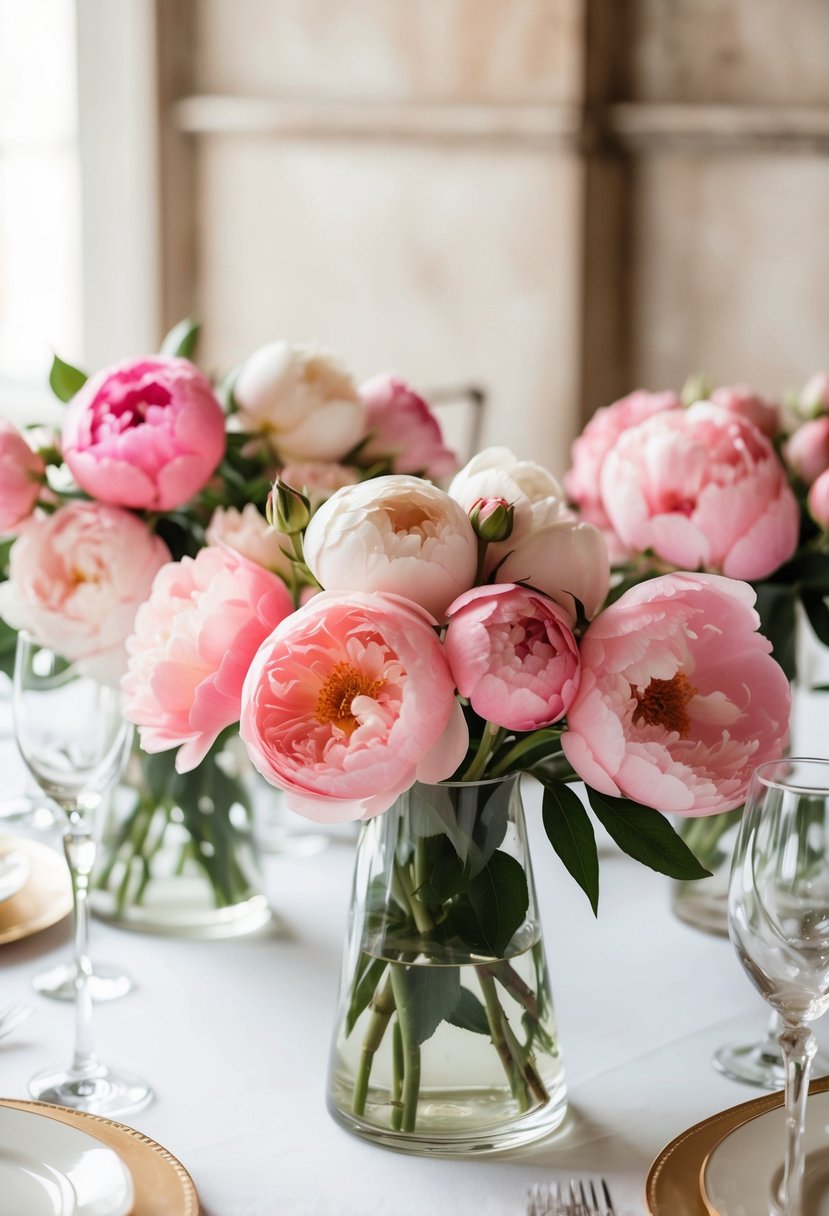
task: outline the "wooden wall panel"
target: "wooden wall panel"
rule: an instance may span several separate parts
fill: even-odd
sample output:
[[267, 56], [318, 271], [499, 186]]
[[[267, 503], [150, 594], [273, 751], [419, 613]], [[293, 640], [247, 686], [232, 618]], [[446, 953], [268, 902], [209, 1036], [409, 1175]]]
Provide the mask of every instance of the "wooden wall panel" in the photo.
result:
[[205, 348], [217, 366], [231, 365], [256, 345], [279, 336], [296, 341], [315, 340], [336, 350], [360, 377], [391, 367], [423, 387], [475, 381], [492, 394], [483, 441], [505, 444], [562, 472], [576, 421], [577, 335], [578, 255], [569, 237], [579, 224], [580, 168], [571, 156], [516, 150], [495, 155], [489, 150], [331, 142], [313, 143], [210, 137], [199, 141], [198, 188], [200, 215], [198, 310], [205, 320]]

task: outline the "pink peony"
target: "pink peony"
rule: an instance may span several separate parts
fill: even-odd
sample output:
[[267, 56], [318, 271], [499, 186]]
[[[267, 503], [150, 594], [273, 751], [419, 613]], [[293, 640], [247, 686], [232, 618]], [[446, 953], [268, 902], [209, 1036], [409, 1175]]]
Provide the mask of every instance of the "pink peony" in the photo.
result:
[[225, 425], [223, 412], [208, 379], [187, 359], [157, 356], [127, 362], [103, 370], [86, 382], [68, 405], [63, 429], [62, 450], [66, 462], [79, 485], [95, 499], [127, 507], [167, 511], [183, 504], [202, 489], [220, 462], [225, 449]]
[[240, 734], [257, 769], [270, 783], [286, 791], [288, 806], [309, 818], [329, 822], [371, 817], [385, 810], [418, 779], [433, 783], [451, 776], [464, 757], [469, 739], [446, 656], [428, 615], [411, 602], [388, 595], [321, 593], [283, 622], [261, 646], [245, 680]]
[[128, 640], [129, 669], [122, 682], [125, 716], [138, 726], [143, 750], [152, 753], [180, 747], [175, 764], [180, 773], [197, 767], [223, 729], [239, 721], [242, 685], [253, 655], [264, 639], [293, 609], [291, 598], [281, 579], [228, 549], [206, 547], [193, 558], [169, 563], [157, 574], [150, 597], [138, 612], [133, 636]]
[[829, 531], [829, 468], [816, 478], [809, 491], [808, 500], [808, 509], [815, 522], [825, 531]]
[[443, 643], [459, 693], [469, 700], [477, 715], [509, 730], [528, 731], [556, 722], [565, 715], [576, 693], [579, 681], [579, 657], [576, 642], [563, 609], [541, 594], [513, 584], [475, 587], [460, 597], [448, 609], [449, 624]]
[[788, 439], [784, 447], [784, 457], [788, 466], [806, 486], [811, 485], [829, 466], [829, 415], [824, 415], [805, 422], [799, 426]]
[[213, 546], [225, 545], [239, 553], [248, 560], [278, 574], [285, 580], [290, 579], [292, 572], [292, 562], [286, 551], [291, 547], [288, 538], [271, 526], [253, 503], [247, 503], [241, 511], [233, 507], [215, 509], [205, 533], [207, 544]]
[[477, 540], [467, 515], [459, 505], [431, 483], [408, 475], [389, 475], [341, 489], [319, 508], [307, 527], [304, 540], [304, 557], [313, 575], [327, 591], [378, 591], [402, 596], [422, 606], [431, 615], [442, 620], [448, 604], [474, 583], [477, 558]]
[[768, 438], [772, 440], [777, 436], [780, 430], [780, 415], [778, 407], [773, 403], [766, 400], [746, 385], [721, 386], [711, 393], [710, 400], [715, 404], [751, 422]]
[[356, 469], [334, 462], [309, 462], [287, 464], [280, 470], [279, 475], [281, 481], [304, 494], [309, 500], [312, 512], [316, 509], [340, 488], [357, 483], [358, 475]]
[[772, 573], [793, 554], [798, 544], [799, 509], [783, 468], [768, 440], [750, 422], [708, 402], [699, 402], [684, 410], [672, 410], [656, 415], [622, 435], [604, 461], [601, 476], [602, 498], [612, 525], [624, 544], [638, 553], [650, 550], [661, 560], [683, 569], [707, 568], [740, 579], [760, 579]]
[[436, 481], [451, 476], [457, 468], [456, 455], [444, 445], [440, 425], [425, 400], [413, 391], [404, 381], [389, 373], [375, 376], [360, 387], [360, 394], [366, 405], [366, 429], [369, 437], [360, 454], [361, 463], [366, 464], [376, 460], [389, 459], [395, 473], [414, 473]]
[[665, 812], [698, 815], [730, 810], [743, 803], [752, 770], [760, 763], [780, 757], [787, 738], [790, 706], [789, 682], [770, 654], [771, 644], [756, 631], [760, 620], [753, 608], [755, 594], [747, 584], [719, 576], [676, 573], [645, 581], [624, 594], [589, 626], [581, 641], [581, 685], [568, 714], [562, 747], [569, 762], [586, 783], [605, 794], [620, 795]]
[[32, 450], [17, 427], [7, 421], [0, 421], [0, 533], [13, 531], [30, 516], [38, 500], [45, 473], [45, 465], [41, 456]]
[[26, 629], [39, 643], [82, 665], [86, 672], [102, 682], [116, 684], [126, 666], [125, 642], [133, 627], [138, 606], [148, 597], [156, 572], [171, 557], [165, 544], [129, 511], [94, 502], [73, 501], [51, 514], [34, 516], [11, 548], [8, 582], [0, 584], [0, 614], [14, 629]]
[[564, 484], [569, 500], [577, 507], [581, 518], [605, 530], [611, 527], [599, 490], [599, 480], [605, 457], [623, 433], [655, 414], [681, 408], [681, 399], [673, 391], [653, 392], [637, 390], [608, 406], [597, 410], [573, 444], [571, 454], [571, 466], [564, 478]]

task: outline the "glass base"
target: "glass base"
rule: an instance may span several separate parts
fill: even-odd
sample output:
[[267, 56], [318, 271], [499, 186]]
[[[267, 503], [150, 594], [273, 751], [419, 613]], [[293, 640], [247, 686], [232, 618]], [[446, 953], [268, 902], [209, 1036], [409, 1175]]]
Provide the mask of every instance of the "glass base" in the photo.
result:
[[[775, 1039], [771, 1038], [751, 1044], [728, 1045], [718, 1050], [713, 1057], [713, 1066], [729, 1079], [772, 1091], [782, 1090], [785, 1085], [785, 1073], [781, 1051]], [[811, 1072], [812, 1078], [829, 1074], [829, 1061], [819, 1052], [813, 1062]]]
[[[99, 1003], [119, 999], [133, 990], [135, 985], [131, 977], [114, 967], [105, 965], [94, 965], [92, 975], [89, 980], [89, 989], [93, 1001]], [[76, 994], [75, 985], [76, 969], [73, 965], [61, 964], [37, 975], [32, 982], [34, 990], [44, 996], [57, 1000], [74, 1001]]]
[[676, 917], [692, 927], [707, 933], [728, 937], [728, 890], [713, 890], [705, 884], [713, 883], [713, 879], [703, 879], [690, 882], [676, 884], [672, 904], [672, 909]]
[[[426, 1130], [410, 1132], [393, 1131], [355, 1115], [347, 1108], [350, 1094], [342, 1093], [342, 1105], [337, 1105], [337, 1094], [329, 1094], [328, 1109], [334, 1120], [353, 1134], [384, 1147], [423, 1156], [456, 1158], [500, 1153], [530, 1144], [553, 1133], [563, 1122], [567, 1111], [566, 1086], [562, 1083], [559, 1088], [551, 1092], [549, 1100], [544, 1106], [524, 1115], [508, 1117], [500, 1124], [494, 1119], [501, 1092], [493, 1094], [486, 1090], [474, 1091], [422, 1093], [418, 1102], [418, 1116], [428, 1125]], [[487, 1126], [473, 1127], [476, 1107]], [[366, 1111], [371, 1114], [371, 1095]]]
[[208, 884], [201, 879], [177, 876], [154, 881], [141, 903], [131, 902], [119, 908], [117, 901], [108, 891], [97, 890], [90, 893], [91, 910], [97, 918], [137, 931], [194, 939], [221, 939], [245, 935], [261, 929], [271, 921], [272, 915], [265, 895], [260, 892], [234, 905], [217, 907]]
[[113, 1116], [136, 1112], [148, 1105], [154, 1096], [152, 1089], [143, 1079], [128, 1073], [115, 1072], [100, 1064], [94, 1071], [80, 1078], [69, 1069], [52, 1069], [36, 1074], [29, 1083], [29, 1092], [35, 1099], [98, 1115]]

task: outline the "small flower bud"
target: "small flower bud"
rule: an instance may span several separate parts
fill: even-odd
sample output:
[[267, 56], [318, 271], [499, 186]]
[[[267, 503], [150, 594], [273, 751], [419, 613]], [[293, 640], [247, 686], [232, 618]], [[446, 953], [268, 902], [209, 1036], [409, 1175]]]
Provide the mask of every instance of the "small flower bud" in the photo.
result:
[[698, 401], [708, 399], [711, 392], [711, 387], [703, 374], [695, 373], [688, 377], [681, 391], [681, 402], [686, 408]]
[[480, 498], [469, 508], [469, 519], [477, 536], [482, 540], [491, 543], [504, 541], [510, 537], [514, 524], [514, 506], [502, 498]]
[[266, 504], [266, 516], [268, 523], [282, 533], [288, 535], [293, 535], [303, 532], [311, 518], [310, 502], [306, 496], [277, 477]]

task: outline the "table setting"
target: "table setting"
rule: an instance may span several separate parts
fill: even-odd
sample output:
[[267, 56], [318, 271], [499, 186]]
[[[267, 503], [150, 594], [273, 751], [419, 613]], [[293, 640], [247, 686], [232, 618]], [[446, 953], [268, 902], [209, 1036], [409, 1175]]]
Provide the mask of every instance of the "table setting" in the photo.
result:
[[[151, 354], [87, 375], [56, 358], [49, 383], [66, 408], [62, 428], [0, 427], [0, 528], [4, 529], [0, 659], [9, 679], [3, 714], [6, 783], [0, 801], [0, 924], [7, 1026], [0, 1019], [0, 1185], [18, 1216], [418, 1213], [435, 1209], [556, 1216], [626, 1216], [631, 1213], [802, 1216], [829, 1212], [829, 1090], [821, 1016], [829, 1002], [829, 784], [821, 678], [796, 633], [829, 648], [828, 378], [816, 377], [782, 408], [743, 387], [711, 390], [695, 379], [681, 394], [637, 392], [597, 413], [576, 441], [565, 481], [503, 447], [486, 448], [460, 466], [425, 399], [391, 373], [358, 384], [329, 352], [274, 341], [213, 381], [193, 363], [199, 327], [185, 321]], [[730, 1044], [762, 1044], [763, 1000], [776, 1025], [760, 1097], [712, 1061]], [[293, 851], [268, 825], [287, 816], [316, 843]], [[686, 889], [708, 904], [705, 926], [681, 907]]]

